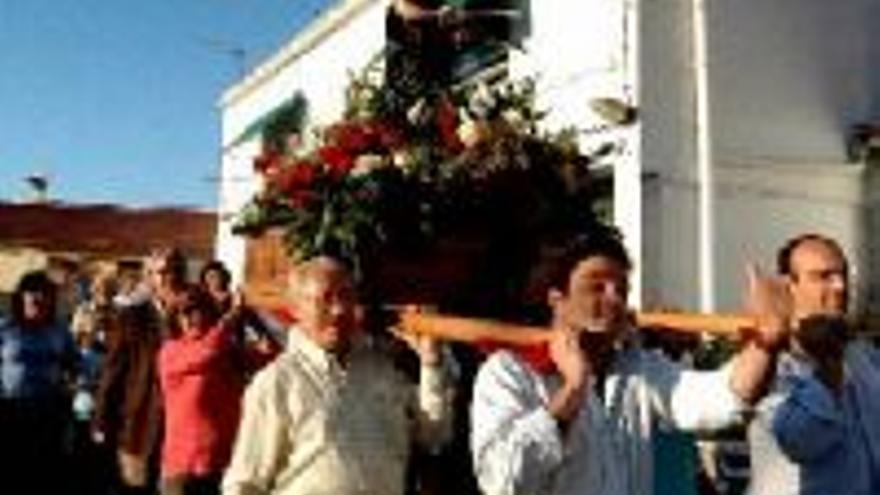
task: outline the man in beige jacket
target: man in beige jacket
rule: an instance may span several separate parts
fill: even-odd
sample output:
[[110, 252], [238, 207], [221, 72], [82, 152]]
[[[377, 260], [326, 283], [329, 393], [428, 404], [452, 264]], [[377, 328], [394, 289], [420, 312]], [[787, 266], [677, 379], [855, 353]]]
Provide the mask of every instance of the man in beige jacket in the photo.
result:
[[354, 494], [403, 495], [406, 464], [412, 441], [435, 445], [449, 438], [451, 427], [451, 398], [437, 345], [427, 339], [411, 342], [421, 360], [420, 381], [416, 388], [393, 366], [391, 361], [362, 330], [357, 299], [350, 274], [339, 261], [320, 256], [293, 269], [291, 279], [290, 298], [298, 322], [290, 331], [286, 352], [257, 374], [245, 394], [243, 414], [231, 463], [224, 477], [223, 490], [224, 495], [283, 495]]

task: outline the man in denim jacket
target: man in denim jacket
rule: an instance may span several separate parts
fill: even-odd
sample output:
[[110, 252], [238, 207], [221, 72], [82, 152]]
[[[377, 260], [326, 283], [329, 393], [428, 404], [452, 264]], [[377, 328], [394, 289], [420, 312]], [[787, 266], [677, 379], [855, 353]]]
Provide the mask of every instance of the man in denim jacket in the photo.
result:
[[752, 478], [748, 493], [754, 495], [819, 494], [845, 493], [854, 495], [880, 493], [880, 362], [877, 351], [866, 343], [850, 341], [846, 323], [842, 318], [847, 311], [849, 291], [848, 265], [842, 249], [834, 240], [813, 233], [793, 238], [780, 250], [778, 261], [780, 274], [787, 278], [793, 305], [793, 331], [787, 351], [780, 359], [773, 391], [759, 406], [757, 415], [748, 428], [752, 460]]

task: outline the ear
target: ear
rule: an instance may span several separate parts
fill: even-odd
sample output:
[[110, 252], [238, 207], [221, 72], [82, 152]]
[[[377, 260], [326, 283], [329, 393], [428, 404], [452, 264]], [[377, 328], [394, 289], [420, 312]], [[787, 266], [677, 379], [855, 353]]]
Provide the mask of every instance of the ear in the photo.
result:
[[563, 292], [556, 288], [550, 288], [547, 292], [546, 302], [549, 307], [554, 308], [564, 301], [566, 296]]

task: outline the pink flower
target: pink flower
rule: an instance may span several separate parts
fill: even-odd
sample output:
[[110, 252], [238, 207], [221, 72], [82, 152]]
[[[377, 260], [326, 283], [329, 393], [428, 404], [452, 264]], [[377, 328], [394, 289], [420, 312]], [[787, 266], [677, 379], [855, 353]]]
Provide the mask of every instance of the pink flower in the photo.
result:
[[441, 139], [445, 147], [451, 151], [456, 153], [462, 151], [464, 146], [459, 137], [457, 132], [459, 123], [456, 108], [447, 98], [443, 98], [438, 105], [437, 114], [437, 124]]

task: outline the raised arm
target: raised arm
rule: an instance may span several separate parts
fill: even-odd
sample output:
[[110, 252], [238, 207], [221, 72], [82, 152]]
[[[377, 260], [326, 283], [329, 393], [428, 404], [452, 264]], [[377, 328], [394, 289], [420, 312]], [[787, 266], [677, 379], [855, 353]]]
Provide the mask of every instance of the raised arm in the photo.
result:
[[742, 350], [734, 357], [730, 385], [731, 389], [744, 401], [753, 405], [766, 394], [775, 374], [777, 358], [781, 349], [788, 341], [790, 332], [789, 323], [792, 310], [791, 296], [780, 278], [761, 276], [754, 267], [749, 267], [748, 274], [749, 291], [748, 296], [749, 309], [756, 316], [757, 328], [749, 334]]
[[408, 334], [392, 328], [393, 334], [408, 345], [418, 356], [420, 364], [419, 382], [414, 398], [415, 434], [417, 443], [431, 450], [438, 449], [451, 440], [453, 432], [453, 403], [455, 388], [456, 363], [451, 353], [431, 337]]
[[749, 308], [758, 328], [748, 330], [743, 347], [732, 359], [717, 371], [698, 371], [686, 370], [659, 355], [649, 355], [645, 361], [646, 368], [644, 375], [651, 385], [655, 405], [664, 416], [681, 429], [717, 429], [729, 426], [742, 419], [743, 413], [765, 395], [774, 377], [778, 353], [788, 338], [788, 323], [790, 312], [790, 296], [780, 280], [761, 276], [751, 267], [748, 272], [749, 280]]
[[748, 406], [731, 387], [732, 367], [730, 363], [717, 370], [707, 371], [697, 371], [687, 369], [657, 353], [646, 353], [642, 362], [643, 374], [649, 385], [649, 391], [654, 407], [662, 417], [678, 428], [689, 431], [700, 430], [717, 430], [731, 426], [742, 420]]

